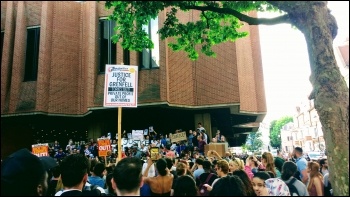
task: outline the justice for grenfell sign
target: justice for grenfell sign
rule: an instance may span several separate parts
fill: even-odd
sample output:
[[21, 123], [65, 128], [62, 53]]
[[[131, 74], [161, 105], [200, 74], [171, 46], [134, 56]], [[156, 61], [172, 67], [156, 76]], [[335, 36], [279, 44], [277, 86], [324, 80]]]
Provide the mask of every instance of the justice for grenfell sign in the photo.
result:
[[138, 66], [122, 65], [106, 65], [105, 79], [104, 98], [104, 107], [137, 107], [137, 103], [138, 71]]

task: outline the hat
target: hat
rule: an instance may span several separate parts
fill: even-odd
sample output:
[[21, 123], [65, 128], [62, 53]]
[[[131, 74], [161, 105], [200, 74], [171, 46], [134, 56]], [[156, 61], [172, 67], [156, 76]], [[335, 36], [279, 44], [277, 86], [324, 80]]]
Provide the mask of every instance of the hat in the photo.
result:
[[11, 187], [15, 185], [22, 184], [22, 183], [31, 184], [34, 186], [39, 183], [40, 180], [44, 174], [44, 172], [57, 165], [56, 161], [52, 158], [47, 157], [41, 158], [33, 154], [27, 149], [22, 149], [13, 153], [2, 162], [1, 167], [1, 184]]
[[57, 166], [58, 166], [58, 164], [56, 160], [55, 161], [52, 157], [46, 156], [42, 156], [44, 157], [39, 157], [39, 158], [43, 165], [45, 170], [49, 170]]

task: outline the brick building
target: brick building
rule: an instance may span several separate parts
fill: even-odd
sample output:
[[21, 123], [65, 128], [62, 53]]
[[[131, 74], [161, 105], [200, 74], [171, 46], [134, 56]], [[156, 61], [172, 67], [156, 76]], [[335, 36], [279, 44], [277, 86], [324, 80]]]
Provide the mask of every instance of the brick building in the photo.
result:
[[[166, 46], [172, 39], [160, 40], [151, 32], [156, 47], [151, 51], [136, 52], [124, 50], [119, 44], [113, 44], [110, 39], [114, 23], [105, 19], [111, 13], [104, 8], [104, 2], [30, 1], [1, 1], [1, 137], [2, 157], [20, 147], [29, 147], [39, 139], [41, 142], [59, 140], [62, 145], [67, 144], [69, 137], [78, 142], [90, 137], [95, 139], [111, 131], [113, 137], [117, 130], [117, 108], [103, 108], [104, 74], [104, 64], [118, 64], [135, 65], [139, 66], [138, 92], [138, 108], [123, 108], [122, 117], [122, 130], [143, 129], [153, 126], [158, 133], [168, 133], [180, 128], [184, 130], [195, 129], [200, 121], [211, 136], [218, 128], [226, 136], [231, 146], [237, 146], [245, 142], [246, 134], [258, 128], [266, 113], [266, 107], [258, 27], [246, 25], [241, 29], [250, 32], [250, 36], [239, 40], [234, 43], [230, 42], [213, 47], [218, 56], [214, 59], [201, 54], [197, 61], [191, 61], [184, 52], [174, 52]], [[158, 19], [151, 22], [148, 31], [163, 24], [166, 11], [159, 13]], [[189, 12], [179, 15], [182, 21], [196, 20], [198, 12]]]

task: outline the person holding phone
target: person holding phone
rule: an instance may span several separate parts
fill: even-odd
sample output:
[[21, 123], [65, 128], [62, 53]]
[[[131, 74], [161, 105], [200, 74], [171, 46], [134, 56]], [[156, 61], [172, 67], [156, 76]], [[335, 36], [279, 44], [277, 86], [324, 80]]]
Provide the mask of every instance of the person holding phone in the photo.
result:
[[171, 192], [171, 189], [174, 177], [170, 172], [168, 168], [167, 167], [167, 163], [165, 159], [161, 158], [161, 154], [158, 154], [158, 159], [156, 163], [155, 164], [158, 175], [155, 177], [147, 177], [148, 173], [149, 170], [153, 163], [152, 159], [148, 159], [147, 162], [147, 167], [143, 174], [144, 178], [144, 183], [149, 185], [151, 189], [151, 195], [154, 196], [170, 196]]

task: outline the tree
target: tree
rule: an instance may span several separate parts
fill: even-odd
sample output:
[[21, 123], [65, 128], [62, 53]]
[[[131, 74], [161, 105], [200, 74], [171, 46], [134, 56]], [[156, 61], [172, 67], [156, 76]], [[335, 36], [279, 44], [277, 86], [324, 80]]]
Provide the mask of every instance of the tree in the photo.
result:
[[[142, 29], [142, 25], [147, 24], [151, 18], [156, 18], [161, 11], [166, 11], [166, 19], [162, 27], [158, 32], [162, 40], [173, 36], [177, 42], [168, 44], [174, 51], [183, 50], [187, 52], [190, 58], [194, 60], [199, 57], [195, 47], [200, 44], [202, 53], [215, 57], [215, 53], [210, 49], [213, 45], [238, 39], [247, 35], [247, 33], [236, 31], [242, 26], [244, 22], [249, 25], [272, 25], [282, 23], [289, 23], [298, 29], [304, 34], [307, 45], [311, 70], [310, 80], [313, 88], [308, 99], [314, 99], [314, 103], [322, 125], [326, 142], [330, 173], [330, 179], [333, 186], [335, 195], [349, 195], [349, 149], [340, 147], [349, 147], [349, 90], [340, 72], [336, 62], [332, 45], [333, 40], [337, 34], [337, 24], [335, 18], [331, 14], [326, 1], [197, 1], [107, 1], [105, 5], [109, 9], [113, 8], [113, 13], [110, 18], [116, 21], [116, 29], [118, 33], [112, 37], [115, 42], [121, 41], [122, 48], [140, 51], [144, 48], [153, 48], [153, 44]], [[200, 18], [195, 22], [189, 22], [182, 24], [175, 15], [179, 10], [184, 11], [195, 10], [200, 12]], [[270, 19], [252, 17], [246, 14], [251, 11], [276, 11], [280, 10], [283, 15]]]
[[247, 137], [247, 141], [249, 145], [247, 147], [248, 150], [251, 151], [257, 151], [262, 148], [263, 144], [263, 143], [262, 139], [261, 141], [262, 133], [259, 131], [255, 132], [251, 132]]
[[288, 116], [284, 117], [283, 117], [278, 120], [273, 120], [270, 125], [270, 136], [269, 134], [270, 140], [270, 144], [272, 147], [281, 148], [281, 138], [280, 136], [282, 127], [286, 124], [290, 122], [293, 122], [293, 118]]

